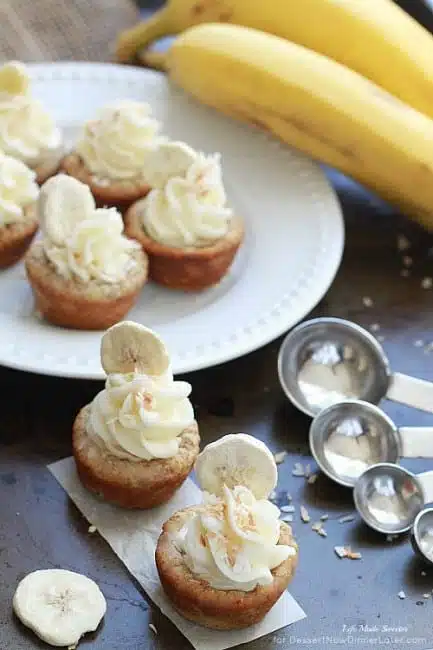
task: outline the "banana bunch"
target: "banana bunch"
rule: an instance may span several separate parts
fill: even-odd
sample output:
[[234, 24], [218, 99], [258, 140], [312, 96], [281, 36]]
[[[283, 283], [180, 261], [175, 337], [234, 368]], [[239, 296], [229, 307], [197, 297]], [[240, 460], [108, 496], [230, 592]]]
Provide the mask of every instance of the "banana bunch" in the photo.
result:
[[[256, 125], [274, 134], [289, 145], [320, 161], [332, 166], [363, 184], [433, 231], [433, 120], [433, 37], [389, 0], [237, 0], [172, 0], [143, 32], [143, 25], [120, 37], [118, 52], [123, 59], [133, 54], [138, 47], [167, 32], [182, 31], [166, 54], [146, 54], [145, 59], [166, 70], [173, 81], [200, 101], [230, 116]], [[193, 22], [202, 24], [187, 28]]]
[[139, 56], [142, 62], [153, 67], [163, 67], [163, 59], [157, 54], [145, 51], [154, 41], [168, 35], [176, 35], [197, 24], [213, 22], [229, 23], [253, 28], [281, 37], [327, 56], [361, 74], [418, 110], [433, 118], [433, 39], [429, 33], [391, 0], [167, 0], [166, 5], [149, 19], [120, 34], [117, 43], [116, 54], [119, 62], [128, 62]]

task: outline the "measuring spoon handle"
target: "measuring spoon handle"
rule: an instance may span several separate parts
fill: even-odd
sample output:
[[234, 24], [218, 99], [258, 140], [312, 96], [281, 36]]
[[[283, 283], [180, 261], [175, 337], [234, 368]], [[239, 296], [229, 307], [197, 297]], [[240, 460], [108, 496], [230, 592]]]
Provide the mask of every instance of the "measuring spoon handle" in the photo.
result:
[[398, 430], [402, 447], [402, 457], [409, 458], [433, 458], [433, 427], [403, 427]]
[[387, 398], [393, 401], [431, 413], [433, 413], [433, 383], [428, 381], [412, 377], [399, 373], [392, 374], [390, 385], [387, 394]]
[[419, 474], [417, 477], [421, 485], [424, 492], [425, 499], [425, 503], [429, 503], [433, 502], [433, 471], [429, 471]]

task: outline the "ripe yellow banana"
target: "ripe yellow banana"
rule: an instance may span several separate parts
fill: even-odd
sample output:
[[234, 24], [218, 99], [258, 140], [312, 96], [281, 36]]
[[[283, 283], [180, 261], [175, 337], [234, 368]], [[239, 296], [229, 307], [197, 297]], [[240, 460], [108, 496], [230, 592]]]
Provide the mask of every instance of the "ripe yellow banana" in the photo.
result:
[[[150, 19], [121, 34], [117, 44], [117, 58], [124, 63], [134, 57], [140, 49], [146, 47], [154, 40], [167, 35], [180, 33], [191, 26], [202, 22], [226, 22], [254, 28], [282, 37], [323, 54], [358, 72], [425, 114], [433, 118], [433, 37], [420, 25], [391, 0], [168, 0], [167, 4]], [[161, 56], [145, 52], [141, 58], [143, 62], [154, 67], [161, 67]]]
[[200, 101], [228, 115], [254, 124], [275, 134], [286, 143], [343, 172], [373, 190], [433, 231], [433, 121], [400, 101], [360, 75], [328, 58], [280, 38], [244, 27], [215, 24], [206, 24], [189, 29], [176, 39], [168, 52], [167, 65], [172, 80]]

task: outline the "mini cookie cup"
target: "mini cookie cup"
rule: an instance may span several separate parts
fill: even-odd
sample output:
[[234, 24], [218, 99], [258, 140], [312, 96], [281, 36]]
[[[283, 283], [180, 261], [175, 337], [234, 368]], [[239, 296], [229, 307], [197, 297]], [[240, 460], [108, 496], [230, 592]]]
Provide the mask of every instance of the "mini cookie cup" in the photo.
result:
[[219, 630], [231, 630], [245, 628], [260, 622], [282, 595], [293, 577], [297, 565], [298, 555], [298, 547], [293, 538], [291, 528], [286, 523], [281, 522], [279, 544], [288, 545], [295, 549], [295, 554], [289, 557], [272, 571], [273, 581], [270, 585], [258, 586], [252, 591], [248, 592], [233, 590], [228, 591], [216, 589], [193, 574], [186, 565], [182, 553], [176, 543], [176, 535], [193, 515], [205, 506], [194, 506], [175, 513], [164, 525], [157, 544], [155, 559], [162, 586], [167, 596], [179, 612], [187, 619], [202, 626]]
[[142, 214], [145, 199], [131, 206], [124, 216], [125, 232], [129, 237], [137, 240], [149, 257], [149, 270], [150, 278], [155, 282], [168, 287], [185, 291], [196, 291], [208, 288], [219, 283], [229, 269], [244, 238], [244, 227], [243, 220], [236, 215], [231, 221], [228, 233], [213, 244], [205, 247], [178, 248], [161, 244], [152, 239], [145, 231], [142, 224]]
[[105, 448], [101, 440], [100, 444], [88, 434], [87, 426], [91, 405], [87, 405], [79, 412], [73, 426], [72, 445], [77, 471], [81, 481], [86, 488], [108, 502], [129, 509], [149, 509], [167, 502], [185, 481], [191, 471], [199, 451], [200, 437], [196, 421], [179, 435], [180, 445], [178, 453], [171, 458], [146, 460], [129, 460], [116, 457]]

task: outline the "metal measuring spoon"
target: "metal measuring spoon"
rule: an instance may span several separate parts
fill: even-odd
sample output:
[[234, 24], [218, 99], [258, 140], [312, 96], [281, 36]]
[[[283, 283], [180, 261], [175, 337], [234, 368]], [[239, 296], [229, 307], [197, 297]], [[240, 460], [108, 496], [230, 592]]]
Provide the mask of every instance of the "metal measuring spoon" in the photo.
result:
[[433, 508], [425, 508], [419, 512], [415, 519], [411, 532], [411, 540], [412, 546], [416, 554], [427, 563], [433, 565]]
[[358, 325], [342, 319], [332, 318], [318, 318], [300, 324], [287, 335], [280, 348], [278, 359], [278, 371], [280, 382], [285, 393], [295, 406], [312, 417], [330, 405], [350, 399], [360, 399], [377, 405], [384, 396], [391, 400], [433, 413], [433, 383], [398, 373], [391, 373], [389, 362], [382, 347], [370, 333]]
[[433, 458], [433, 428], [413, 427], [397, 428], [393, 421], [378, 407], [370, 403], [356, 400], [349, 400], [329, 407], [320, 412], [313, 420], [309, 433], [310, 450], [320, 469], [330, 478], [341, 485], [348, 487], [353, 487], [357, 479], [369, 466], [383, 462], [396, 463], [400, 457], [423, 458]]
[[366, 524], [378, 532], [389, 534], [403, 533], [411, 528], [417, 516], [421, 511], [425, 504], [433, 501], [433, 471], [426, 472], [415, 475], [399, 465], [388, 463], [380, 463], [370, 467], [360, 476], [355, 484], [353, 494], [356, 509]]

